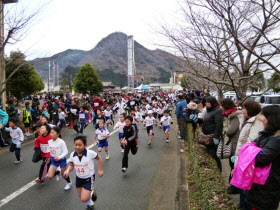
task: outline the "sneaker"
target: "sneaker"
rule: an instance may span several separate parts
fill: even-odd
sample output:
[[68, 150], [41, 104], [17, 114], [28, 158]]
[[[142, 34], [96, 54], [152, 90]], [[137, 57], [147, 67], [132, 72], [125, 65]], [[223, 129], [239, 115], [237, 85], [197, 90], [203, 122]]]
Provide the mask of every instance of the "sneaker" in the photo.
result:
[[87, 205], [87, 209], [86, 207], [87, 210], [94, 209], [94, 204], [91, 206]]
[[151, 142], [148, 142], [148, 146], [152, 147], [151, 146]]
[[177, 139], [181, 139], [181, 136], [178, 136]]
[[40, 179], [36, 179], [35, 182], [40, 183], [44, 183], [44, 181]]
[[125, 173], [127, 169], [127, 167], [126, 169], [125, 167], [120, 170], [124, 173]]
[[96, 190], [93, 186], [92, 191], [92, 195], [91, 199], [94, 203], [97, 199], [97, 197]]
[[72, 185], [72, 181], [69, 183], [67, 183], [64, 189], [65, 190], [69, 190], [70, 189]]
[[28, 131], [26, 134], [27, 137], [31, 136], [31, 135]]
[[60, 174], [56, 175], [56, 181], [59, 181], [61, 178], [61, 171], [60, 170], [56, 170], [60, 172], [58, 173]]
[[171, 141], [168, 139], [166, 139], [166, 143], [169, 143]]
[[22, 162], [22, 159], [18, 160], [17, 160], [13, 163], [18, 164]]
[[110, 155], [108, 153], [106, 156], [106, 160], [109, 160], [110, 159]]
[[124, 153], [124, 149], [123, 150], [122, 148], [121, 153]]

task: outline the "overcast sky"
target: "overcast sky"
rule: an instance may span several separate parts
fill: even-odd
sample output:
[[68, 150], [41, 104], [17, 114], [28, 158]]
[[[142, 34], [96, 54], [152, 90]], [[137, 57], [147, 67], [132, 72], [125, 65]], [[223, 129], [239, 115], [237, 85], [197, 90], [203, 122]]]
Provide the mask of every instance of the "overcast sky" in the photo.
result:
[[129, 35], [133, 35], [135, 40], [151, 50], [159, 47], [155, 44], [160, 44], [161, 39], [156, 31], [159, 27], [160, 23], [166, 21], [172, 24], [176, 24], [175, 20], [180, 10], [177, 0], [31, 0], [19, 0], [19, 3], [6, 5], [4, 10], [11, 16], [19, 13], [24, 9], [26, 14], [30, 14], [41, 8], [40, 12], [30, 24], [27, 32], [21, 37], [21, 41], [6, 47], [6, 54], [14, 50], [20, 50], [26, 54], [28, 59], [50, 56], [68, 49], [73, 49], [90, 50], [103, 38], [116, 31], [124, 32]]

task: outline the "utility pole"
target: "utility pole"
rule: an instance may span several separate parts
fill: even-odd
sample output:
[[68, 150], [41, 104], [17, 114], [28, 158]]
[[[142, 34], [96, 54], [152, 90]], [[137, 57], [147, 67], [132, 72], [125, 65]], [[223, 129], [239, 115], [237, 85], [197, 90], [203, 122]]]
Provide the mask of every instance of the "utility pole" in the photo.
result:
[[3, 84], [5, 82], [6, 78], [5, 66], [4, 53], [4, 4], [13, 3], [15, 3], [19, 1], [17, 0], [0, 0], [0, 39], [0, 84], [1, 102], [0, 102], [3, 106], [3, 110], [5, 110], [6, 91], [6, 84], [7, 83]]

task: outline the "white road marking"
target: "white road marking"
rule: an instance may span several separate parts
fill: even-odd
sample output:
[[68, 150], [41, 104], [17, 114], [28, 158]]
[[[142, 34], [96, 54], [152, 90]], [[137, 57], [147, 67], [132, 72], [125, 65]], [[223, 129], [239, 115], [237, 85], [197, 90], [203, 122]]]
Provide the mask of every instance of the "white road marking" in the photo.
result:
[[[33, 181], [32, 179], [32, 181], [24, 186], [18, 190], [14, 192], [0, 201], [0, 208], [4, 205], [11, 201], [11, 200], [15, 198], [26, 191], [27, 190], [31, 188], [32, 187], [37, 184], [34, 179]], [[88, 146], [87, 149], [89, 149], [93, 148], [96, 144], [92, 144]], [[112, 135], [118, 131], [119, 130], [115, 130], [111, 132], [110, 135]], [[69, 157], [67, 160], [67, 163], [69, 163], [70, 159]], [[37, 177], [36, 179], [38, 179]]]

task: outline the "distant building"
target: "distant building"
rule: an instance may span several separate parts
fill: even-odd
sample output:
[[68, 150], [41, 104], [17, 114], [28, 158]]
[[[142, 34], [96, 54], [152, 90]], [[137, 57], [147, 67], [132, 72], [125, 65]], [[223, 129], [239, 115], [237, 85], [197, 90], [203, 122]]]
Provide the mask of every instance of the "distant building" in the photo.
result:
[[113, 93], [116, 92], [120, 92], [120, 87], [119, 87], [115, 85], [111, 82], [102, 82], [103, 86], [103, 91], [106, 92], [112, 91]]

